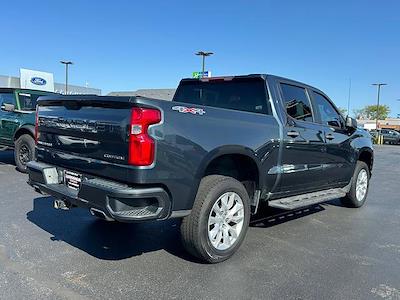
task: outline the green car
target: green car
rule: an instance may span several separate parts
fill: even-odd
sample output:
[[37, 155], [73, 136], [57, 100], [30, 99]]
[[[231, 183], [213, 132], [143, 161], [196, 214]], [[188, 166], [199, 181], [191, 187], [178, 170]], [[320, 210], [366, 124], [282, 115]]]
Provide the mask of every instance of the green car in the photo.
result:
[[15, 162], [18, 170], [22, 172], [26, 172], [26, 163], [33, 159], [35, 148], [35, 116], [36, 102], [38, 97], [55, 93], [42, 91], [8, 88], [0, 88], [0, 146], [14, 148], [14, 152]]

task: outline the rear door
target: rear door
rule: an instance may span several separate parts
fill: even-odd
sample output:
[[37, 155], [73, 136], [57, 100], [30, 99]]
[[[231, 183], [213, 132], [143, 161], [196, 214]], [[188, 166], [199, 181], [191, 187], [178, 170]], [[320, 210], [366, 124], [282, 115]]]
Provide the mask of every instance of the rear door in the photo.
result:
[[285, 81], [278, 82], [281, 96], [281, 100], [287, 114], [287, 119], [284, 128], [282, 156], [281, 164], [275, 171], [280, 175], [280, 183], [277, 192], [280, 196], [286, 196], [294, 194], [305, 193], [322, 189], [325, 182], [323, 176], [322, 163], [325, 150], [325, 143], [322, 126], [316, 122], [313, 110], [306, 87], [299, 84]]
[[344, 119], [328, 97], [319, 91], [311, 89], [310, 92], [314, 106], [316, 115], [323, 128], [324, 134], [326, 141], [326, 153], [322, 156], [324, 169], [324, 177], [330, 187], [341, 187], [349, 182], [353, 173], [354, 161], [354, 153], [350, 144], [351, 141], [349, 132], [345, 125]]

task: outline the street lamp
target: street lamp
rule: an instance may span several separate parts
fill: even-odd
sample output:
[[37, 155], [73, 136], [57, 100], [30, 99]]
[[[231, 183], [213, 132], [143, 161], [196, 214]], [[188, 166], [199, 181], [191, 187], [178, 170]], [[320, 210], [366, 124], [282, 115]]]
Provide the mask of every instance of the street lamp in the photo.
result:
[[202, 77], [204, 77], [205, 67], [205, 57], [210, 56], [214, 54], [213, 52], [200, 51], [196, 53], [195, 54], [195, 55], [202, 56]]
[[385, 83], [373, 83], [372, 85], [377, 87], [377, 105], [376, 122], [376, 129], [378, 132], [378, 128], [379, 112], [380, 95], [380, 93], [381, 86], [383, 86], [388, 85]]
[[65, 74], [65, 95], [67, 95], [68, 89], [68, 66], [73, 64], [73, 62], [71, 61], [61, 61], [59, 62], [65, 65], [66, 76]]

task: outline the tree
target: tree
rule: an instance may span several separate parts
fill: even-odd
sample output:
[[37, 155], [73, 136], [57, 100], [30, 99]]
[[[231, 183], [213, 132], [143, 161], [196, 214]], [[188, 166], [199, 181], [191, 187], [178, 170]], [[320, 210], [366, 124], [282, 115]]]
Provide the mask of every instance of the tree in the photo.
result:
[[353, 109], [353, 113], [356, 119], [365, 119], [367, 118], [365, 112], [365, 110], [363, 109]]
[[[356, 118], [359, 119], [364, 119], [375, 120], [377, 117], [377, 105], [368, 105], [361, 109], [354, 109], [353, 112]], [[388, 116], [390, 112], [390, 108], [386, 105], [379, 105], [379, 109], [378, 118], [381, 119], [386, 119]]]
[[369, 105], [364, 108], [365, 112], [366, 115], [368, 119], [386, 119], [388, 116], [390, 112], [390, 108], [386, 105], [379, 105], [379, 110], [378, 112], [377, 105]]

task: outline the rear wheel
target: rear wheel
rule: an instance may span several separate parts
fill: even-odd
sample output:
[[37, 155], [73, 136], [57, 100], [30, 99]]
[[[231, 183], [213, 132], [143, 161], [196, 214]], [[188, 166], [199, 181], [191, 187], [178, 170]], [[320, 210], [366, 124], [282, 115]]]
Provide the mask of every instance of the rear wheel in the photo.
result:
[[213, 263], [224, 261], [234, 254], [243, 241], [249, 225], [250, 215], [250, 201], [247, 192], [242, 183], [231, 177], [216, 175], [211, 175], [203, 178], [200, 184], [193, 208], [191, 214], [183, 219], [181, 227], [182, 240], [184, 245], [188, 252], [206, 262]]
[[26, 173], [27, 169], [26, 164], [34, 158], [35, 144], [34, 140], [30, 135], [26, 134], [24, 134], [17, 139], [15, 143], [14, 155], [15, 161], [17, 168], [20, 172]]
[[369, 185], [370, 174], [369, 169], [366, 163], [359, 160], [356, 165], [355, 171], [353, 177], [350, 190], [345, 197], [341, 199], [343, 204], [349, 207], [356, 207], [354, 208], [361, 207], [365, 202], [367, 197]]

